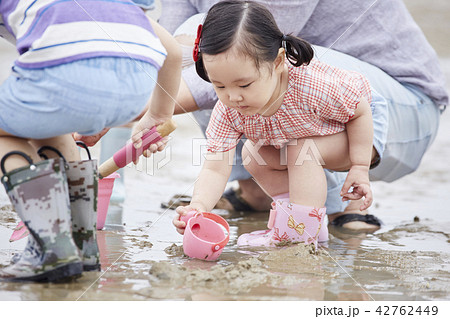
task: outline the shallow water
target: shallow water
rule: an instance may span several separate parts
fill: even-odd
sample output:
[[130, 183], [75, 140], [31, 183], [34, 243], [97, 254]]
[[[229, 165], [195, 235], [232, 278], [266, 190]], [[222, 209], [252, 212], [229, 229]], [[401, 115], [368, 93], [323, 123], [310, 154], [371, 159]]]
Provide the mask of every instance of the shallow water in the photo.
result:
[[[244, 216], [240, 214], [231, 215], [224, 211], [216, 211], [228, 219], [230, 226], [230, 241], [217, 263], [186, 258], [182, 252], [182, 237], [170, 226], [174, 211], [161, 208], [161, 201], [168, 200], [174, 193], [191, 194], [194, 182], [200, 168], [201, 133], [190, 116], [175, 117], [179, 125], [166, 152], [137, 167], [127, 167], [125, 172], [126, 200], [121, 206], [111, 205], [105, 229], [98, 232], [98, 241], [101, 252], [102, 272], [86, 273], [75, 282], [59, 284], [0, 283], [0, 300], [412, 300], [448, 300], [450, 295], [450, 176], [448, 159], [450, 155], [450, 114], [448, 110], [442, 117], [440, 132], [418, 171], [394, 183], [373, 183], [375, 201], [370, 211], [385, 222], [380, 230], [370, 235], [354, 235], [331, 228], [329, 245], [314, 253], [308, 247], [300, 246], [265, 250], [236, 248], [236, 239], [242, 233], [265, 228], [267, 214], [260, 213]], [[435, 1], [435, 7], [424, 8], [422, 2], [408, 0], [407, 4], [414, 10], [423, 26], [439, 53], [448, 79], [450, 74], [450, 51], [446, 34], [450, 29], [448, 1]], [[11, 256], [23, 248], [25, 240], [13, 243], [8, 240], [17, 221], [16, 216], [7, 205], [4, 194], [0, 194], [0, 265], [7, 265]], [[434, 21], [441, 21], [438, 26]]]

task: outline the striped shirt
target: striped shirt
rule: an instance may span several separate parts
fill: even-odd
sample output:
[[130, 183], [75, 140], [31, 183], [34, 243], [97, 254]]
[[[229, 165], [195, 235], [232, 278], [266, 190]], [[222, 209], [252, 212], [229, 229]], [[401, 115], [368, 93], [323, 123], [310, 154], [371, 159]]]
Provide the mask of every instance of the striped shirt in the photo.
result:
[[357, 72], [347, 71], [330, 66], [313, 58], [310, 64], [296, 67], [287, 62], [289, 73], [289, 80], [288, 89], [284, 96], [282, 105], [274, 115], [266, 117], [259, 114], [249, 116], [241, 114], [236, 110], [228, 107], [219, 100], [214, 108], [206, 133], [208, 152], [225, 152], [235, 147], [240, 138], [244, 135], [250, 140], [261, 145], [271, 145], [278, 149], [291, 140], [312, 136], [331, 135], [345, 130], [345, 125], [353, 116], [358, 103], [364, 98], [371, 103], [371, 88], [367, 79]]
[[82, 59], [107, 56], [114, 57], [126, 57], [151, 63], [159, 69], [162, 65], [167, 54], [165, 49], [156, 35], [143, 11], [129, 0], [0, 0], [0, 36], [14, 43], [20, 55], [16, 63], [19, 67], [28, 68], [40, 68], [58, 65]]

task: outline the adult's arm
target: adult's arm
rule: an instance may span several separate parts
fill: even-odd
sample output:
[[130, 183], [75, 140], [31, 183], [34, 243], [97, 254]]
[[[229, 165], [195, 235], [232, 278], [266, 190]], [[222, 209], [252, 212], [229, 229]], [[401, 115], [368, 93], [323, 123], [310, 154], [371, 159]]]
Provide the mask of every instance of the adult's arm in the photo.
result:
[[189, 112], [193, 112], [199, 109], [195, 100], [191, 93], [191, 92], [183, 78], [181, 78], [180, 86], [177, 98], [177, 102], [175, 106], [175, 110], [174, 113], [175, 115], [180, 114], [188, 113]]
[[257, 1], [266, 6], [272, 13], [281, 31], [286, 34], [292, 33], [293, 35], [302, 37], [302, 30], [308, 22], [313, 14], [320, 0], [308, 0], [286, 1], [280, 1], [266, 0], [264, 1]]
[[200, 12], [190, 1], [186, 0], [162, 0], [162, 8], [161, 15], [158, 21], [162, 26], [172, 34], [180, 25], [190, 17]]
[[151, 95], [149, 107], [149, 113], [155, 118], [160, 118], [165, 120], [172, 117], [174, 111], [174, 107], [176, 103], [176, 97], [179, 90], [181, 74], [181, 50], [177, 41], [159, 24], [153, 20], [149, 19], [155, 32], [163, 45], [166, 49], [167, 55], [163, 65], [158, 72], [157, 83]]

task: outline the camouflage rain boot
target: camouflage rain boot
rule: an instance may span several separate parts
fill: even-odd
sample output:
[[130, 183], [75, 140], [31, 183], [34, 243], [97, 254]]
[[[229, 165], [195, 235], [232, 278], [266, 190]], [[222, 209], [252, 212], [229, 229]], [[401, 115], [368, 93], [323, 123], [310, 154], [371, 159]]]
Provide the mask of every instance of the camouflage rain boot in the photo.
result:
[[[72, 237], [69, 198], [67, 180], [63, 159], [50, 159], [33, 164], [31, 158], [21, 152], [10, 152], [3, 157], [0, 164], [3, 175], [1, 180], [16, 211], [29, 230], [32, 245], [27, 245], [27, 249], [14, 264], [0, 270], [0, 279], [10, 281], [25, 281], [52, 282], [72, 279], [80, 276], [82, 272], [82, 264], [80, 255]], [[4, 167], [5, 160], [12, 155], [19, 155], [27, 159], [30, 165], [10, 171], [6, 173]]]
[[[99, 261], [99, 250], [97, 244], [96, 232], [97, 210], [98, 178], [97, 161], [91, 159], [90, 153], [86, 145], [81, 142], [77, 142], [78, 145], [84, 147], [88, 154], [89, 160], [77, 161], [68, 162], [67, 176], [69, 188], [72, 223], [72, 235], [75, 242], [81, 253], [83, 262], [83, 271], [96, 271], [101, 269]], [[38, 149], [38, 154], [44, 158], [48, 158], [43, 152], [47, 150], [52, 151], [56, 153], [63, 158], [61, 153], [56, 148], [45, 146]]]
[[76, 244], [80, 250], [82, 255], [84, 271], [92, 271], [101, 269], [99, 260], [100, 256], [97, 244], [96, 228], [97, 214], [98, 173], [96, 160], [84, 160], [86, 161], [69, 162], [68, 178], [70, 195], [70, 202], [72, 214], [72, 234]]

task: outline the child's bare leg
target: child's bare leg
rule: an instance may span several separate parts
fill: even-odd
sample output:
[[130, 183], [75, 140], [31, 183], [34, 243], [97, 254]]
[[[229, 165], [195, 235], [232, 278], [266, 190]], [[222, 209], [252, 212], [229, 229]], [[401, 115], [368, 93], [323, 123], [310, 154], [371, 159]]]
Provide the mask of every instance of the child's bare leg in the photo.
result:
[[276, 195], [289, 192], [287, 165], [281, 165], [280, 155], [280, 151], [271, 146], [266, 146], [258, 147], [248, 140], [245, 144], [242, 151], [243, 164], [260, 186], [268, 195], [272, 197]]
[[[289, 145], [288, 149], [290, 161], [294, 163], [290, 173], [300, 173], [298, 178], [292, 176], [291, 180], [300, 181], [307, 181], [301, 172], [299, 172], [300, 165], [295, 165], [296, 159], [298, 164], [302, 163], [302, 155], [305, 160], [303, 164], [309, 165], [316, 164], [312, 168], [317, 170], [316, 172], [321, 180], [324, 176], [320, 174], [324, 167], [334, 170], [346, 170], [350, 168], [351, 164], [349, 156], [348, 140], [345, 132], [330, 136], [313, 137], [309, 143], [301, 142], [296, 145]], [[264, 160], [266, 165], [260, 165], [253, 159], [246, 167], [248, 171], [252, 174], [259, 184], [263, 188], [272, 196], [287, 192], [286, 186], [289, 182], [287, 167], [280, 162], [280, 152], [272, 147], [263, 147], [259, 149], [259, 154]], [[310, 185], [308, 184], [302, 186], [307, 189], [302, 191], [298, 188], [303, 185], [296, 183], [290, 187], [291, 202], [297, 203], [314, 204], [314, 202], [310, 202], [311, 195], [305, 192], [315, 192], [317, 204], [324, 203], [326, 189], [321, 191], [323, 193], [316, 193], [316, 187], [326, 185], [326, 181], [320, 183], [316, 181]], [[354, 213], [366, 215], [368, 211], [360, 211], [361, 201], [350, 201], [349, 207], [342, 213], [334, 214], [328, 216], [330, 222], [340, 215]], [[346, 224], [346, 228], [350, 228], [359, 230], [372, 231], [378, 229], [378, 226], [355, 221]], [[248, 151], [242, 155], [244, 159], [249, 152]], [[318, 162], [323, 161], [324, 166], [318, 165]], [[372, 155], [372, 159], [376, 156], [375, 149]], [[302, 192], [307, 195], [302, 197]], [[310, 156], [305, 158], [305, 154]], [[311, 171], [306, 173], [311, 175]], [[255, 152], [255, 148], [251, 151]], [[373, 226], [374, 229], [369, 228]]]
[[[54, 147], [60, 151], [66, 159], [68, 161], [80, 160], [80, 156], [75, 142], [70, 134], [60, 136], [46, 139], [34, 140], [30, 140], [14, 136], [0, 129], [0, 159], [7, 153], [13, 151], [19, 151], [24, 153], [31, 157], [34, 162], [41, 160], [37, 154], [37, 149], [42, 146], [50, 146]], [[5, 164], [6, 171], [10, 171], [17, 168], [25, 166], [29, 164], [22, 156], [12, 156]], [[57, 157], [57, 154], [48, 154], [49, 157]]]
[[[243, 162], [249, 172], [254, 176], [258, 183], [271, 197], [290, 192], [290, 199], [280, 197], [273, 202], [268, 224], [269, 231], [258, 231], [241, 235], [238, 239], [237, 245], [264, 246], [284, 245], [299, 242], [307, 244], [313, 243], [316, 248], [319, 241], [328, 239], [328, 233], [323, 223], [325, 212], [324, 204], [326, 197], [326, 180], [322, 166], [309, 159], [316, 167], [310, 176], [306, 176], [311, 170], [311, 164], [306, 161], [298, 166], [294, 158], [298, 155], [300, 146], [287, 148], [288, 161], [283, 161], [280, 151], [271, 146], [259, 148], [252, 143], [247, 142], [243, 150]], [[311, 184], [318, 185], [317, 180], [323, 174], [322, 189], [316, 189], [311, 192]], [[306, 190], [314, 198], [304, 197], [296, 193], [305, 194]], [[254, 155], [249, 163], [249, 153]], [[296, 195], [292, 196], [294, 191]], [[289, 182], [294, 179], [293, 183]]]
[[[346, 170], [350, 168], [351, 164], [348, 154], [349, 154], [347, 141], [346, 132], [342, 132], [331, 136], [319, 137], [315, 138], [316, 145], [321, 149], [325, 148], [327, 152], [320, 151], [324, 159], [325, 163], [324, 168], [328, 168], [334, 170]], [[328, 215], [328, 218], [330, 223], [338, 217], [347, 214], [359, 214], [364, 215], [368, 214], [367, 210], [361, 211], [360, 207], [363, 201], [362, 199], [358, 200], [354, 200], [350, 201], [344, 212]], [[345, 224], [345, 228], [353, 230], [366, 231], [374, 231], [380, 228], [380, 226], [366, 223], [361, 221], [353, 221]], [[377, 153], [375, 149], [373, 149], [371, 158], [372, 160], [376, 157]], [[332, 145], [347, 145], [344, 149]]]
[[303, 139], [299, 139], [294, 143], [290, 143], [287, 147], [287, 157], [289, 176], [289, 186], [291, 202], [308, 206], [323, 207], [325, 203], [327, 193], [326, 180], [324, 168], [335, 170], [346, 170], [350, 168], [351, 164], [349, 154], [348, 140], [346, 132], [342, 132], [334, 135], [310, 137]]
[[[320, 167], [336, 171], [344, 171], [350, 169], [352, 164], [350, 160], [347, 134], [345, 131], [334, 135], [315, 137], [309, 138], [310, 143], [300, 142], [299, 140], [299, 145], [288, 146], [288, 152], [290, 152], [290, 156], [289, 160], [293, 162], [293, 157], [297, 156], [297, 161], [301, 163], [302, 161], [302, 154], [305, 158], [305, 154], [309, 155], [308, 159], [312, 157], [313, 161], [304, 161], [303, 164], [310, 164], [320, 160], [324, 164]], [[356, 201], [349, 201], [351, 203], [344, 213], [353, 213], [360, 212], [359, 210], [360, 200]], [[308, 178], [308, 174], [312, 174], [314, 169], [318, 166], [311, 165], [310, 170], [303, 174], [290, 179], [303, 179]], [[372, 161], [377, 154], [375, 149], [373, 149], [371, 159]], [[298, 192], [294, 192], [291, 187], [291, 201], [293, 196], [297, 196]], [[294, 165], [293, 172], [299, 169], [298, 165]], [[293, 187], [299, 186], [296, 183]]]
[[290, 201], [293, 203], [315, 207], [324, 207], [327, 194], [327, 184], [325, 174], [322, 166], [323, 164], [320, 152], [316, 147], [313, 139], [299, 139], [294, 143], [287, 146], [287, 163], [289, 179], [289, 187]]
[[[36, 150], [43, 146], [50, 146], [55, 148], [61, 152], [64, 157], [68, 162], [72, 161], [76, 161], [80, 160], [80, 155], [76, 143], [73, 138], [71, 134], [63, 135], [46, 139], [33, 140], [30, 142]], [[46, 152], [46, 155], [50, 158], [55, 158], [59, 156], [52, 152]]]
[[290, 193], [291, 202], [308, 206], [323, 207], [326, 199], [326, 180], [323, 168], [342, 170], [350, 168], [348, 152], [348, 145], [346, 132], [335, 135], [302, 139], [289, 143], [285, 154], [271, 146], [260, 147], [251, 142], [247, 141], [243, 149], [243, 162], [246, 168], [270, 197], [284, 193]]
[[[29, 144], [27, 139], [22, 138], [14, 136], [0, 129], [0, 160], [7, 153], [14, 151], [20, 151], [30, 156], [33, 161], [39, 160], [36, 152], [34, 148]], [[22, 157], [20, 156], [12, 156], [9, 160], [5, 162], [5, 167], [6, 171], [11, 171], [11, 170], [25, 166], [30, 164]]]

